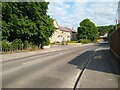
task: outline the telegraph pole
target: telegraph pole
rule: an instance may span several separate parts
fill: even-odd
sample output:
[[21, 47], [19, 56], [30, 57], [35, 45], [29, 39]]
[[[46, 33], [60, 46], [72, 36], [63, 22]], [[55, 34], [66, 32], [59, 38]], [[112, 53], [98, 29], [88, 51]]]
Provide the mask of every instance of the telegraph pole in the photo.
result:
[[120, 22], [120, 2], [119, 0], [118, 5], [116, 17], [116, 31], [118, 29], [118, 25]]

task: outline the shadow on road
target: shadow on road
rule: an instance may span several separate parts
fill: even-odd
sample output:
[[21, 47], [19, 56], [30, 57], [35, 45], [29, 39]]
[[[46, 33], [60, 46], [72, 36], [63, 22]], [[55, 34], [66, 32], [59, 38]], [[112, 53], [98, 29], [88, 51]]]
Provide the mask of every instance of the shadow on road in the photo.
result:
[[[109, 73], [113, 74], [120, 75], [120, 65], [118, 65], [118, 61], [117, 63], [114, 57], [113, 57], [109, 49], [101, 49], [103, 50], [93, 51], [87, 51], [82, 54], [81, 54], [72, 60], [68, 62], [70, 64], [78, 66], [76, 67], [82, 70], [86, 64], [87, 60], [90, 60], [91, 58], [91, 61], [86, 69], [97, 71], [102, 72]], [[99, 46], [105, 47], [109, 47], [108, 46], [107, 44], [103, 46], [104, 45], [99, 44]], [[92, 55], [92, 57], [89, 56]]]
[[70, 64], [78, 66], [77, 67], [77, 68], [82, 69], [83, 69], [85, 64], [90, 57], [90, 55], [92, 55], [94, 51], [86, 51], [86, 52], [81, 54], [72, 60], [68, 62]]

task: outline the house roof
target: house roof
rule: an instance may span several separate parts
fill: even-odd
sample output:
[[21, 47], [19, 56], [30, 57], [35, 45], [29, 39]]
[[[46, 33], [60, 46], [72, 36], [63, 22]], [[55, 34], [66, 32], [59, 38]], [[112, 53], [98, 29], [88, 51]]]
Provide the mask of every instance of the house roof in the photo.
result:
[[76, 30], [72, 28], [71, 30], [71, 28], [63, 27], [59, 26], [59, 25], [55, 19], [54, 20], [54, 25], [56, 28], [62, 30], [60, 31], [72, 32], [76, 32]]
[[60, 27], [55, 19], [54, 20], [53, 25], [54, 23], [55, 28], [60, 28]]
[[76, 32], [73, 28], [71, 29], [72, 28], [63, 27], [58, 28], [62, 31], [71, 32]]

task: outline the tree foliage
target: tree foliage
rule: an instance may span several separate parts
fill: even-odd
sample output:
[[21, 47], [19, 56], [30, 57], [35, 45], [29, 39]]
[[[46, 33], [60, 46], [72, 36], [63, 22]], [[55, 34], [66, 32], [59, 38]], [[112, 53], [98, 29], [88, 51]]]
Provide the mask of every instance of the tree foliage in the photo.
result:
[[98, 38], [98, 30], [94, 23], [92, 22], [88, 19], [84, 19], [81, 23], [80, 21], [80, 28], [79, 26], [77, 30], [78, 32], [78, 36], [77, 34], [78, 38], [79, 39], [88, 39], [92, 41]]
[[116, 26], [115, 28], [115, 25], [111, 25], [107, 27], [109, 27], [108, 35], [108, 39], [110, 37], [115, 30]]
[[2, 21], [3, 19], [2, 26], [2, 39], [5, 39], [11, 42], [16, 39], [21, 39], [23, 43], [26, 40], [33, 43], [34, 44], [38, 46], [41, 45], [45, 45], [49, 44], [49, 38], [52, 34], [54, 31], [53, 19], [48, 16], [47, 14], [48, 4], [50, 3], [46, 2], [3, 2], [2, 5]]
[[108, 26], [99, 26], [97, 27], [99, 32], [99, 35], [102, 36], [106, 33], [110, 33], [114, 31], [115, 30], [114, 25], [110, 25]]

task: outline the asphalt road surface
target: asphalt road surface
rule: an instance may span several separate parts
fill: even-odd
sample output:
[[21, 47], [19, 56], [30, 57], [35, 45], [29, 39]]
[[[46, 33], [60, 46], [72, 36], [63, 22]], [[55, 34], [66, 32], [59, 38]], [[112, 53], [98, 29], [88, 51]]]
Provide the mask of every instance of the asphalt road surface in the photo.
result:
[[[56, 51], [35, 56], [31, 57], [28, 57], [20, 59], [11, 60], [2, 62], [2, 88], [74, 88], [76, 84], [77, 87], [77, 80], [79, 81], [80, 79], [80, 74], [83, 70], [89, 64], [90, 60], [91, 57], [92, 59], [95, 52], [96, 52], [98, 48], [109, 48], [109, 46], [105, 44], [98, 44], [94, 45], [89, 45], [81, 47], [73, 47], [63, 50]], [[112, 67], [106, 68], [109, 69], [114, 68]], [[97, 57], [95, 58], [99, 58], [101, 57]], [[110, 61], [106, 62], [109, 63], [109, 62]], [[118, 83], [117, 80], [116, 83]], [[110, 56], [105, 56], [108, 57]], [[93, 63], [96, 64], [98, 63]], [[84, 81], [83, 83], [85, 83]], [[113, 76], [114, 78], [114, 75]]]

